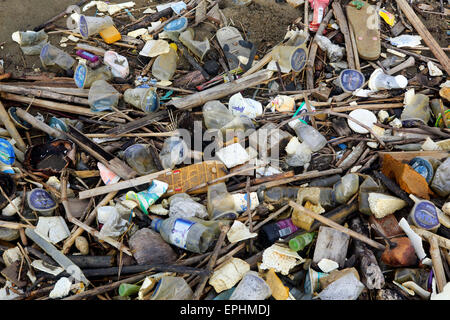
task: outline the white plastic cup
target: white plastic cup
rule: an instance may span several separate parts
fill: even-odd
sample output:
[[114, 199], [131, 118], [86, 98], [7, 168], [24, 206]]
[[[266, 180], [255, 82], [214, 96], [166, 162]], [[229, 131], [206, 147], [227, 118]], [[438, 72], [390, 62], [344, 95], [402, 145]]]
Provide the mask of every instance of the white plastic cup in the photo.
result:
[[155, 89], [156, 88], [141, 88], [127, 89], [124, 93], [124, 101], [138, 108], [147, 113], [156, 112], [159, 108], [160, 105], [158, 96]]
[[87, 38], [93, 35], [98, 34], [102, 30], [106, 28], [114, 25], [113, 19], [109, 16], [101, 17], [95, 17], [80, 15], [79, 22], [79, 28], [80, 34], [84, 37], [82, 38]]
[[268, 298], [272, 293], [270, 288], [266, 282], [259, 276], [257, 272], [253, 271], [248, 271], [243, 277], [243, 278], [234, 291], [229, 300], [264, 300]]
[[368, 86], [371, 90], [376, 91], [380, 90], [401, 89], [405, 89], [408, 84], [407, 78], [401, 75], [396, 76], [392, 76], [385, 74], [381, 68], [377, 68], [372, 74], [369, 80]]

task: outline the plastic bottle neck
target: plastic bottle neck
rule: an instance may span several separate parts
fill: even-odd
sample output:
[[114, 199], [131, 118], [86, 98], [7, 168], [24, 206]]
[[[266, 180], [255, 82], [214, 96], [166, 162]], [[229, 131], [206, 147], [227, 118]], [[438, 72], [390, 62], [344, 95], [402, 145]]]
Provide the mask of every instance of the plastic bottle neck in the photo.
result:
[[163, 219], [157, 218], [156, 218], [152, 220], [151, 224], [151, 228], [156, 231], [159, 232], [160, 232], [160, 230]]
[[305, 242], [303, 238], [294, 238], [289, 241], [289, 246], [292, 250], [297, 251], [299, 251], [303, 249]]

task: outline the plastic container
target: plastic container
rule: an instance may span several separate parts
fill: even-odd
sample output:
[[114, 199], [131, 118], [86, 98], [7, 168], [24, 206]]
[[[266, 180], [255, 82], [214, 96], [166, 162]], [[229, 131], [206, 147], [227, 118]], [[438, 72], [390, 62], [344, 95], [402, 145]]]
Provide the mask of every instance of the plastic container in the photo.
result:
[[182, 32], [187, 28], [188, 22], [187, 18], [183, 17], [181, 17], [181, 18], [173, 20], [165, 26], [164, 25], [164, 30], [171, 40], [176, 41], [177, 41], [180, 34]]
[[298, 122], [295, 126], [294, 130], [301, 141], [306, 143], [314, 153], [320, 150], [326, 145], [327, 141], [323, 135], [317, 130], [313, 127], [302, 122]]
[[101, 17], [94, 17], [90, 16], [80, 15], [79, 20], [79, 30], [84, 39], [97, 34], [102, 30], [114, 25], [113, 19], [109, 16]]
[[142, 144], [134, 144], [125, 149], [124, 154], [124, 158], [128, 165], [140, 175], [143, 175], [158, 171], [154, 162], [151, 154], [149, 150], [149, 146]]
[[147, 210], [153, 204], [166, 192], [168, 188], [168, 183], [160, 181], [154, 179], [148, 189], [140, 192], [136, 193], [132, 191], [127, 192], [126, 196], [126, 200], [133, 200], [139, 204], [139, 209], [146, 214], [149, 214]]
[[150, 300], [188, 300], [192, 298], [193, 294], [192, 290], [184, 278], [179, 277], [167, 276], [163, 276], [157, 284], [153, 294], [150, 298]]
[[289, 72], [290, 71], [299, 72], [305, 67], [307, 58], [306, 44], [304, 43], [297, 46], [278, 46], [273, 49], [272, 54], [273, 59], [279, 63], [281, 69], [283, 69]]
[[412, 159], [411, 159], [408, 164], [417, 172], [425, 178], [428, 184], [429, 183], [430, 184], [434, 175], [434, 171], [433, 166], [427, 159], [420, 157], [416, 157]]
[[260, 231], [258, 236], [260, 241], [268, 246], [272, 244], [280, 238], [284, 238], [290, 235], [298, 230], [299, 228], [293, 224], [291, 218], [282, 220], [269, 224], [263, 226]]
[[201, 60], [202, 60], [205, 55], [210, 49], [210, 44], [207, 38], [203, 41], [198, 41], [194, 40], [194, 30], [191, 28], [189, 28], [181, 33], [180, 34], [179, 39], [183, 45], [184, 45]]
[[438, 217], [437, 210], [434, 204], [430, 201], [425, 200], [421, 200], [411, 194], [410, 197], [414, 200], [415, 204], [411, 210], [409, 216], [409, 220], [413, 222], [417, 227], [427, 230], [431, 231], [435, 231], [439, 228], [440, 224]]
[[403, 75], [392, 76], [385, 74], [381, 68], [377, 68], [371, 75], [368, 85], [371, 90], [377, 91], [381, 90], [400, 89], [404, 89], [408, 85], [408, 81], [406, 77], [402, 76]]
[[27, 193], [27, 201], [28, 205], [32, 210], [37, 212], [40, 216], [52, 216], [55, 208], [57, 207], [57, 203], [55, 201], [48, 192], [40, 188], [36, 188]]
[[338, 182], [333, 186], [333, 199], [338, 203], [343, 204], [347, 202], [359, 189], [359, 176], [355, 174], [347, 174]]
[[237, 218], [238, 214], [235, 210], [235, 206], [233, 197], [227, 190], [225, 183], [221, 182], [208, 187], [207, 198], [207, 207], [209, 215], [211, 220], [224, 219], [233, 219]]
[[164, 169], [169, 169], [167, 168], [173, 169], [176, 165], [180, 164], [187, 158], [188, 152], [188, 148], [184, 140], [177, 136], [173, 136], [166, 139], [165, 140], [159, 156], [161, 163]]
[[295, 237], [290, 240], [289, 241], [289, 247], [294, 251], [300, 251], [304, 249], [307, 245], [311, 243], [314, 238], [315, 234], [316, 233], [313, 232], [309, 233], [305, 233]]
[[431, 117], [431, 110], [429, 106], [429, 101], [430, 101], [428, 96], [423, 94], [415, 94], [411, 100], [404, 108], [400, 118], [402, 121], [409, 120], [418, 120], [426, 124], [427, 124]]
[[91, 62], [97, 62], [99, 59], [99, 57], [89, 52], [82, 50], [77, 50], [75, 54], [82, 58], [90, 61]]
[[154, 230], [160, 233], [163, 239], [167, 242], [180, 248], [196, 253], [204, 253], [210, 248], [217, 239], [220, 233], [220, 229], [210, 224], [206, 221], [194, 218], [187, 218], [183, 219], [175, 217], [171, 217], [166, 219], [162, 219], [156, 218], [152, 220], [151, 227]]
[[88, 102], [91, 108], [91, 111], [95, 112], [99, 112], [112, 110], [112, 107], [117, 107], [120, 96], [120, 93], [110, 84], [103, 80], [96, 80], [92, 85], [89, 91]]
[[170, 50], [168, 53], [159, 55], [156, 59], [152, 66], [152, 75], [156, 78], [160, 80], [166, 81], [171, 79], [176, 70], [178, 56], [176, 52], [176, 46], [173, 44], [170, 45]]
[[159, 110], [160, 104], [159, 98], [155, 89], [157, 88], [151, 87], [149, 88], [141, 88], [127, 89], [124, 93], [124, 98], [125, 102], [130, 104], [139, 109], [147, 113], [155, 112]]
[[114, 25], [112, 25], [102, 29], [99, 33], [99, 34], [105, 42], [105, 43], [110, 44], [111, 44], [122, 39], [121, 35], [117, 29]]
[[264, 300], [271, 296], [272, 292], [268, 284], [259, 276], [257, 272], [253, 271], [248, 271], [243, 277], [243, 278], [239, 283], [231, 296], [230, 296], [229, 300]]
[[80, 62], [77, 67], [74, 74], [74, 81], [78, 88], [90, 88], [93, 83], [98, 80], [106, 80], [104, 81], [112, 80], [113, 76], [109, 67], [105, 66], [100, 67], [94, 70], [86, 66], [85, 62]]
[[362, 87], [365, 82], [365, 78], [363, 74], [360, 72], [356, 70], [350, 69], [346, 69], [342, 71], [341, 72], [339, 76], [339, 84], [340, 86], [345, 92], [350, 93]]
[[129, 66], [127, 58], [113, 51], [107, 51], [104, 55], [104, 64], [110, 67], [112, 75], [115, 77], [122, 78], [124, 79], [128, 77], [129, 73]]
[[59, 68], [65, 70], [70, 70], [76, 61], [70, 55], [56, 47], [48, 43], [42, 47], [40, 54], [40, 59], [43, 66], [46, 69], [54, 70]]
[[38, 31], [40, 32], [28, 31], [23, 32], [19, 31], [12, 33], [12, 39], [19, 44], [24, 55], [36, 55], [40, 54], [41, 50], [48, 40], [48, 36], [44, 30]]

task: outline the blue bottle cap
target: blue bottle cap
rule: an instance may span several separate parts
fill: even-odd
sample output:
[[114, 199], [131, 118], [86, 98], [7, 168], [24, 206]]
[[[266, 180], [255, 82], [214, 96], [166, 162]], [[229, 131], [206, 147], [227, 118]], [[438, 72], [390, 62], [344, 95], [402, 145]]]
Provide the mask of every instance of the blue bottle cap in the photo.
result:
[[79, 64], [76, 69], [74, 75], [74, 79], [76, 84], [78, 88], [84, 88], [85, 83], [86, 81], [87, 71], [87, 67], [83, 64]]
[[341, 72], [339, 77], [340, 81], [340, 85], [342, 89], [346, 92], [352, 92], [362, 87], [365, 81], [365, 79], [364, 75], [360, 72], [356, 70], [350, 69], [346, 69]]
[[291, 58], [291, 67], [293, 71], [297, 72], [301, 71], [304, 67], [306, 63], [307, 57], [306, 51], [302, 48], [298, 48], [292, 53]]
[[4, 139], [0, 138], [0, 162], [4, 164], [9, 165], [13, 164], [15, 160], [15, 155], [13, 147], [10, 142]]
[[423, 228], [427, 230], [433, 229], [439, 226], [439, 221], [436, 208], [433, 204], [427, 201], [420, 201], [413, 209], [412, 216], [414, 221], [417, 226]]
[[419, 157], [415, 157], [408, 163], [412, 168], [426, 179], [427, 183], [430, 183], [433, 177], [434, 173], [433, 167], [432, 166], [429, 161], [423, 158]]
[[180, 32], [184, 30], [184, 28], [186, 28], [188, 21], [186, 17], [181, 17], [181, 18], [174, 20], [166, 25], [164, 28], [164, 31], [169, 32]]
[[52, 198], [48, 192], [43, 189], [38, 188], [30, 191], [28, 195], [28, 203], [31, 209], [35, 210], [36, 211], [46, 211], [54, 209], [57, 205], [53, 198]]
[[81, 34], [84, 38], [87, 38], [88, 36], [88, 25], [86, 19], [84, 15], [81, 15], [79, 21], [79, 30]]
[[151, 89], [150, 89], [145, 96], [143, 101], [144, 107], [145, 112], [150, 113], [150, 112], [154, 112], [158, 110], [160, 105], [159, 98], [155, 90]]

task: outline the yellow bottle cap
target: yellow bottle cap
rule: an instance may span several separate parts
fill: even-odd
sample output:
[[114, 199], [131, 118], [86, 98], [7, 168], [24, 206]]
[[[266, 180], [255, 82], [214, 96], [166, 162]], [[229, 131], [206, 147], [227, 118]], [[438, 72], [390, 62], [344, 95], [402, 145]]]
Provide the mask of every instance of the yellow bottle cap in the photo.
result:
[[170, 45], [169, 46], [176, 51], [177, 51], [177, 45], [174, 43], [170, 43]]

